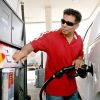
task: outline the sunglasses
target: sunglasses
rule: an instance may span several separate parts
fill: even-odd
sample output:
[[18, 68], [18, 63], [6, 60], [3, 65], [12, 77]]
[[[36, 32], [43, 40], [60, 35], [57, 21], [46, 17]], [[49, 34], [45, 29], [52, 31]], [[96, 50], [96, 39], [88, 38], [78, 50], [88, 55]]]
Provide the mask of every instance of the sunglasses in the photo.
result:
[[64, 24], [66, 23], [68, 26], [73, 26], [77, 23], [73, 23], [69, 21], [65, 21], [64, 19], [61, 19], [61, 23]]

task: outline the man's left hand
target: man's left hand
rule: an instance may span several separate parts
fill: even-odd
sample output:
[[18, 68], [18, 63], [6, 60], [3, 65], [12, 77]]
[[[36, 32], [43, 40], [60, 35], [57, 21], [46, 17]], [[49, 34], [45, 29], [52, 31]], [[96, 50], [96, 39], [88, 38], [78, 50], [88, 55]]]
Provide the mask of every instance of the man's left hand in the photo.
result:
[[82, 65], [84, 65], [84, 60], [83, 59], [79, 57], [80, 58], [75, 59], [72, 64], [73, 65], [75, 65], [75, 69], [81, 68]]

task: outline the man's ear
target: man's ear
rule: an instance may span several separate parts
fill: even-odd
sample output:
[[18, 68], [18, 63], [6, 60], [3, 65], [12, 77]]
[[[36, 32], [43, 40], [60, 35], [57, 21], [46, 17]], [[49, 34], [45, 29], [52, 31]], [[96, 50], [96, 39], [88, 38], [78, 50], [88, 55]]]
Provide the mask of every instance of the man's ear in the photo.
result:
[[79, 23], [75, 25], [75, 29], [77, 29], [79, 27]]

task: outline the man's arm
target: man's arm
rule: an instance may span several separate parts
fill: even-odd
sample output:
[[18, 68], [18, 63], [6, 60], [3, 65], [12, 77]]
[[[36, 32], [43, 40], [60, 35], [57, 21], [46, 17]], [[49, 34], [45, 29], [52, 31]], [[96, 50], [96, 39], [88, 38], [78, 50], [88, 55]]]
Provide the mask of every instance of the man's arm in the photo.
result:
[[26, 56], [33, 51], [33, 47], [32, 47], [31, 43], [29, 43], [25, 45], [20, 51], [16, 51], [13, 55], [12, 58], [13, 58], [15, 62], [19, 62], [21, 60], [26, 58], [24, 57], [28, 57]]

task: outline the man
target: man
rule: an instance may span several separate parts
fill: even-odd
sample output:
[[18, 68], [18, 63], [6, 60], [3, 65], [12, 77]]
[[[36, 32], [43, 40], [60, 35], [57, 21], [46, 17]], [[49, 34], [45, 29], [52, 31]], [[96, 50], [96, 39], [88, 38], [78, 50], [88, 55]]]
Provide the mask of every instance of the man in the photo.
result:
[[[53, 75], [56, 71], [60, 70], [64, 67], [69, 67], [67, 66], [75, 65], [76, 70], [77, 69], [81, 67], [84, 63], [83, 58], [83, 42], [81, 38], [74, 29], [78, 28], [80, 22], [82, 18], [81, 13], [77, 11], [69, 8], [70, 9], [65, 9], [63, 13], [63, 17], [61, 20], [61, 27], [59, 30], [48, 32], [47, 34], [43, 34], [43, 36], [42, 36], [37, 39], [36, 39], [29, 43], [24, 46], [21, 51], [17, 51], [13, 56], [13, 59], [17, 62], [25, 58], [30, 52], [35, 51], [33, 52], [38, 52], [39, 50], [43, 51], [47, 53], [47, 60], [45, 70], [45, 81]], [[49, 84], [45, 90], [46, 94], [46, 100], [78, 100], [77, 90], [77, 86], [76, 83], [75, 78], [69, 79], [65, 73], [60, 79], [55, 79]]]

